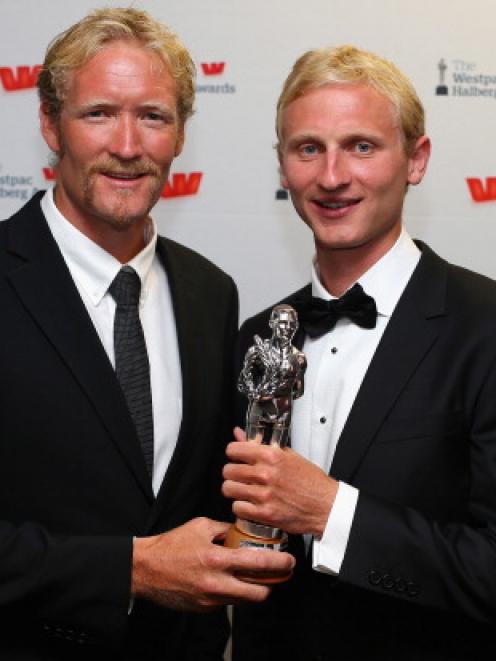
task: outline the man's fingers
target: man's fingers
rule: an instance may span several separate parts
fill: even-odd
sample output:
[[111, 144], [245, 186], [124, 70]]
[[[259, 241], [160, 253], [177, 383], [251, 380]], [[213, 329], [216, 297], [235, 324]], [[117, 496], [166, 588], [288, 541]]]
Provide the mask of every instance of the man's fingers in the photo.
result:
[[226, 455], [231, 461], [252, 464], [256, 463], [258, 456], [257, 450], [259, 450], [261, 446], [258, 444], [250, 442], [245, 442], [233, 441], [226, 446]]
[[268, 550], [264, 549], [231, 549], [232, 557], [229, 570], [241, 574], [244, 572], [262, 573], [271, 571], [285, 573], [291, 571], [295, 565], [295, 560], [293, 556], [288, 553]]
[[225, 497], [231, 500], [248, 501], [248, 502], [259, 503], [266, 502], [269, 496], [269, 490], [266, 486], [227, 480], [222, 484], [222, 492]]
[[221, 594], [213, 599], [219, 606], [227, 603], [234, 604], [241, 604], [247, 601], [259, 603], [265, 600], [270, 593], [270, 587], [254, 583], [244, 581], [236, 576], [231, 576], [226, 580], [225, 589], [225, 594]]
[[284, 552], [274, 551], [266, 549], [240, 548], [236, 548], [220, 547], [212, 551], [211, 560], [211, 565], [229, 575], [246, 572], [266, 572], [270, 571], [283, 572], [289, 572], [294, 568], [295, 560], [291, 554]]
[[264, 483], [264, 473], [259, 470], [254, 466], [250, 464], [237, 464], [229, 463], [224, 466], [223, 471], [223, 476], [225, 480], [230, 480], [236, 482], [241, 482], [248, 484]]
[[250, 464], [254, 464], [258, 462], [263, 463], [275, 463], [282, 458], [281, 453], [286, 451], [278, 446], [272, 445], [264, 445], [253, 441], [247, 442], [233, 441], [227, 445], [226, 452], [228, 458], [235, 462], [240, 462]]
[[235, 516], [243, 519], [252, 520], [265, 525], [273, 525], [274, 527], [278, 527], [265, 510], [261, 504], [256, 504], [243, 500], [235, 500], [233, 503], [232, 510]]
[[208, 598], [211, 603], [217, 604], [242, 602], [246, 601], [259, 602], [266, 599], [270, 591], [269, 587], [241, 580], [243, 576], [249, 576], [251, 581], [256, 581], [257, 577], [262, 578], [269, 573], [279, 575], [285, 575], [290, 574], [295, 564], [294, 557], [287, 553], [266, 550], [244, 549], [240, 548], [234, 549], [224, 547], [218, 549], [210, 555], [210, 565], [222, 571], [223, 577]]

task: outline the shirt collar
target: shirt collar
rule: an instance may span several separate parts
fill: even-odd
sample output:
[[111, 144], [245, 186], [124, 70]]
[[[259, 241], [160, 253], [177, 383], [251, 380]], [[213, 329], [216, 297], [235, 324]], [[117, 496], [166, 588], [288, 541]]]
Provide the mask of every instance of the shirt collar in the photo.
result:
[[[49, 188], [41, 201], [41, 207], [53, 236], [59, 247], [73, 277], [84, 290], [94, 305], [99, 305], [122, 265], [118, 260], [81, 232], [62, 215], [54, 203], [53, 188]], [[157, 242], [157, 231], [155, 222], [150, 218], [145, 228], [145, 246], [128, 264], [133, 267], [139, 276], [142, 284], [141, 299], [145, 298], [147, 294], [147, 286]]]
[[[360, 277], [358, 281], [366, 293], [375, 299], [379, 315], [390, 317], [420, 258], [421, 252], [403, 227], [400, 235], [395, 243], [385, 255]], [[315, 256], [312, 265], [312, 295], [327, 300], [334, 298], [325, 288], [320, 280], [318, 263]]]

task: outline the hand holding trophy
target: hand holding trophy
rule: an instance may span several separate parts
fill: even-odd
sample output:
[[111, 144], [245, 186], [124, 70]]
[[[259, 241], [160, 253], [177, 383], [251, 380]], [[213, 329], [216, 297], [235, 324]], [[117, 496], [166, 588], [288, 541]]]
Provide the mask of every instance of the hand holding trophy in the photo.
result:
[[[238, 388], [249, 400], [246, 418], [246, 430], [247, 440], [284, 447], [289, 445], [292, 401], [302, 395], [304, 390], [304, 374], [306, 367], [305, 355], [291, 343], [298, 326], [296, 311], [290, 305], [277, 305], [272, 311], [269, 323], [272, 333], [271, 339], [263, 340], [258, 336], [254, 337], [254, 345], [248, 348], [238, 382]], [[283, 530], [251, 521], [238, 518], [231, 527], [224, 543], [231, 548], [246, 547], [257, 549], [285, 550], [287, 543], [287, 535]], [[282, 582], [288, 579], [291, 574], [283, 575], [239, 576], [247, 581], [267, 584]]]

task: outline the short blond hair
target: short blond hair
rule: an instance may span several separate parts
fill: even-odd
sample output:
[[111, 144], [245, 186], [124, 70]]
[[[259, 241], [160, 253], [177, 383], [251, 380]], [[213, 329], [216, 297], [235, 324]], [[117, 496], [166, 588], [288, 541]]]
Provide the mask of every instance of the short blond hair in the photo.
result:
[[37, 84], [40, 99], [44, 107], [44, 111], [54, 119], [59, 117], [72, 72], [83, 65], [110, 43], [117, 40], [124, 40], [137, 43], [155, 52], [164, 63], [176, 83], [177, 93], [177, 109], [179, 120], [183, 123], [192, 115], [195, 91], [195, 66], [189, 53], [174, 33], [166, 26], [153, 18], [145, 11], [132, 8], [106, 8], [93, 11], [81, 20], [56, 37], [49, 45]]
[[339, 47], [319, 49], [308, 51], [297, 60], [284, 84], [277, 106], [276, 130], [279, 143], [278, 150], [283, 143], [282, 126], [282, 113], [290, 103], [311, 90], [333, 84], [364, 84], [372, 87], [391, 101], [398, 115], [405, 151], [410, 154], [416, 142], [425, 132], [425, 122], [423, 106], [411, 82], [393, 63], [372, 53], [349, 45]]

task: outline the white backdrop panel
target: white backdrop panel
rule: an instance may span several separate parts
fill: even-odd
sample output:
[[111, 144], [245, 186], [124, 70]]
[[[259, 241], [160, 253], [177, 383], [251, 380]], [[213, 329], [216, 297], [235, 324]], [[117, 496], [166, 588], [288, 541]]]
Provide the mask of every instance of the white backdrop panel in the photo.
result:
[[[309, 232], [296, 216], [288, 200], [277, 200], [278, 170], [273, 148], [275, 103], [283, 81], [296, 57], [309, 48], [352, 43], [390, 58], [410, 76], [426, 107], [428, 131], [434, 143], [430, 172], [421, 186], [408, 192], [405, 217], [410, 233], [427, 241], [446, 258], [496, 277], [496, 263], [494, 259], [496, 191], [487, 195], [486, 178], [496, 176], [493, 142], [496, 137], [496, 59], [492, 26], [496, 20], [496, 4], [491, 0], [447, 0], [407, 2], [403, 0], [309, 0], [302, 4], [296, 0], [168, 0], [144, 0], [136, 4], [172, 26], [190, 49], [198, 67], [197, 113], [188, 126], [185, 151], [173, 165], [172, 174], [203, 173], [196, 194], [162, 199], [154, 210], [161, 232], [202, 252], [234, 276], [240, 288], [243, 318], [306, 282], [313, 248]], [[18, 208], [34, 190], [47, 186], [43, 170], [49, 156], [38, 131], [36, 94], [33, 87], [7, 91], [5, 70], [0, 81], [0, 218], [5, 218]], [[19, 74], [18, 67], [32, 67], [41, 63], [48, 40], [100, 3], [84, 0], [73, 3], [62, 0], [1, 1], [0, 68]], [[483, 202], [473, 201], [466, 178], [481, 179]], [[449, 94], [441, 96], [434, 93], [441, 81], [438, 64], [442, 58], [446, 64], [445, 81]], [[224, 72], [206, 76], [201, 65], [224, 62]], [[111, 1], [106, 6], [118, 6], [124, 3]]]

